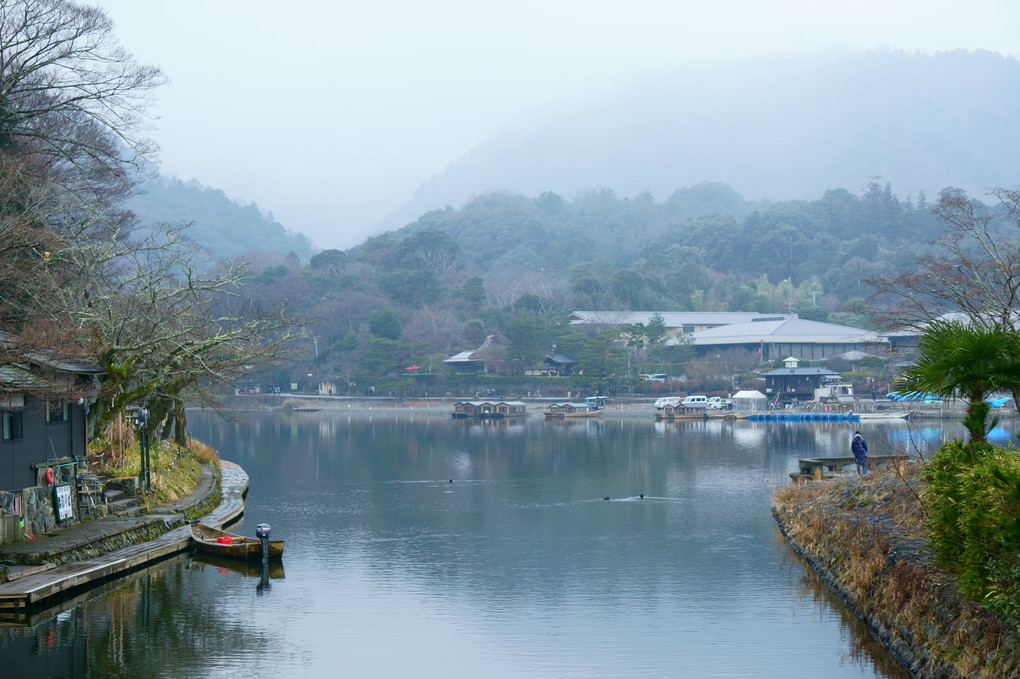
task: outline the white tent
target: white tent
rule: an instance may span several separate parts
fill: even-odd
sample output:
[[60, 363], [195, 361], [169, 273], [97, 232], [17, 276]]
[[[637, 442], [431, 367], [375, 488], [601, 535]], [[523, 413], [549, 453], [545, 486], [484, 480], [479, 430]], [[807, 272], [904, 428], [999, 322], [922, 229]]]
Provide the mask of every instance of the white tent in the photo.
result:
[[743, 390], [735, 393], [732, 397], [733, 405], [733, 410], [748, 413], [757, 413], [768, 409], [768, 398], [762, 392], [755, 390]]

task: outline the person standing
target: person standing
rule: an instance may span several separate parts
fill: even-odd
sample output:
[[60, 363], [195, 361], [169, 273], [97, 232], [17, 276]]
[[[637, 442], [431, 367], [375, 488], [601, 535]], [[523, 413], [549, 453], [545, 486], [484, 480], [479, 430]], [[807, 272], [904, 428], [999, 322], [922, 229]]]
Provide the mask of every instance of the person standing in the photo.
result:
[[855, 457], [857, 472], [860, 475], [866, 475], [868, 462], [868, 447], [866, 441], [859, 431], [855, 431], [851, 445], [851, 449]]

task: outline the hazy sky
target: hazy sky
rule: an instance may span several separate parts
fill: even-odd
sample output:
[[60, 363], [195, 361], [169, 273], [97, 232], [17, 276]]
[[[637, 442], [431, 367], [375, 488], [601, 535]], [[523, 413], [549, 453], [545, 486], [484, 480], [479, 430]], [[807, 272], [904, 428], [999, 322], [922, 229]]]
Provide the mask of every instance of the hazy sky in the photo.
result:
[[697, 0], [489, 0], [272, 1], [180, 0], [159, 3], [134, 0], [101, 0], [122, 43], [140, 62], [161, 66], [171, 81], [159, 94], [155, 137], [163, 172], [221, 189], [242, 202], [254, 201], [290, 229], [307, 234], [319, 248], [348, 247], [361, 241], [376, 221], [409, 199], [414, 189], [515, 117], [602, 92], [637, 78], [709, 61], [818, 50], [886, 46], [907, 50], [986, 49], [1020, 58], [1020, 2], [1016, 0]]

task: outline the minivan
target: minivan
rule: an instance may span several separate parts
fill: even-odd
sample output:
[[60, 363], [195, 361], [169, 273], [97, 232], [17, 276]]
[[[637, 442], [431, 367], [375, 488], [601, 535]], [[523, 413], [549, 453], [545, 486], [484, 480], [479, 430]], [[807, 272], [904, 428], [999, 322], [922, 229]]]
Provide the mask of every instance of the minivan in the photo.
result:
[[680, 404], [688, 408], [707, 408], [708, 404], [708, 398], [704, 395], [690, 395], [683, 399], [684, 400]]

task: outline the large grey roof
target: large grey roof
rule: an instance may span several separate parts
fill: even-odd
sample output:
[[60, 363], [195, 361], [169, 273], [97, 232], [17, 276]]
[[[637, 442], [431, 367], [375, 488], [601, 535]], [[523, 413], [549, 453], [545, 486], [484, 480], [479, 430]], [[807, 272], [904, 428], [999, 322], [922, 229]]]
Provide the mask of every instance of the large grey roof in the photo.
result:
[[704, 345], [747, 344], [762, 342], [769, 343], [805, 343], [828, 344], [886, 343], [888, 340], [875, 332], [852, 327], [791, 317], [780, 320], [767, 320], [720, 326], [692, 333], [689, 338], [695, 346]]
[[763, 373], [763, 376], [797, 375], [800, 376], [838, 376], [840, 373], [823, 368], [813, 367], [807, 367], [803, 368], [781, 368]]
[[478, 362], [478, 359], [471, 358], [475, 350], [469, 350], [460, 352], [442, 362], [447, 363], [455, 363]]
[[763, 314], [756, 312], [690, 312], [636, 311], [574, 311], [569, 317], [572, 323], [582, 324], [629, 325], [640, 323], [647, 325], [653, 315], [660, 314], [667, 328], [678, 328], [688, 325], [719, 325], [743, 323], [759, 319], [773, 319], [782, 318], [782, 314]]

